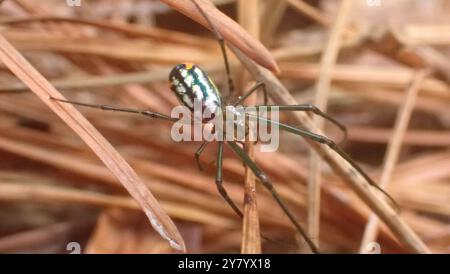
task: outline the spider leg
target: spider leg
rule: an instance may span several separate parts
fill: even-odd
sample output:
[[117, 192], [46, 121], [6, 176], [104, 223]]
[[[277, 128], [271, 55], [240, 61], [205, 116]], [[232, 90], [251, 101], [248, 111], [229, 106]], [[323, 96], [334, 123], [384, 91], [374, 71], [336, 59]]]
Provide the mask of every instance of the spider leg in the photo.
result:
[[[242, 212], [232, 200], [229, 196], [226, 190], [223, 185], [223, 177], [222, 172], [223, 160], [223, 142], [219, 142], [218, 146], [217, 163], [216, 184], [218, 190], [221, 195], [234, 211], [241, 219], [243, 218], [243, 214]], [[261, 237], [265, 240], [269, 242], [278, 243], [278, 241], [275, 241], [268, 237], [262, 233], [261, 232]]]
[[202, 171], [204, 170], [200, 162], [200, 157], [202, 153], [205, 149], [209, 143], [209, 142], [206, 141], [201, 144], [201, 145], [197, 150], [195, 153], [195, 160], [200, 171]]
[[243, 95], [238, 97], [236, 101], [231, 105], [235, 106], [239, 105], [241, 103], [251, 95], [260, 87], [264, 88], [263, 89], [264, 99], [264, 105], [267, 105], [268, 103], [268, 95], [266, 87], [264, 82], [262, 81], [258, 81], [252, 88]]
[[379, 186], [357, 165], [348, 154], [333, 141], [327, 137], [322, 135], [317, 134], [306, 130], [297, 128], [289, 125], [268, 119], [261, 117], [257, 115], [247, 114], [248, 115], [256, 117], [260, 121], [276, 125], [281, 129], [289, 132], [303, 137], [319, 143], [327, 145], [327, 146], [338, 154], [344, 159], [356, 170], [365, 178], [367, 182], [378, 190], [386, 196], [390, 201], [396, 210], [399, 211], [399, 206], [397, 202], [384, 190]]
[[317, 107], [311, 104], [299, 104], [297, 105], [261, 105], [253, 106], [258, 110], [261, 108], [265, 108], [269, 111], [271, 111], [273, 107], [274, 108], [278, 111], [306, 111], [311, 112], [327, 120], [332, 123], [336, 126], [343, 132], [344, 136], [343, 140], [346, 140], [348, 134], [347, 129], [345, 126], [329, 115], [322, 111]]
[[235, 212], [240, 218], [243, 218], [243, 214], [241, 211], [229, 196], [226, 190], [223, 185], [223, 176], [222, 172], [223, 160], [223, 141], [222, 141], [218, 143], [217, 164], [217, 169], [215, 182], [218, 190], [220, 194]]
[[230, 147], [236, 154], [252, 171], [255, 175], [261, 182], [267, 190], [269, 190], [276, 201], [281, 208], [288, 217], [305, 240], [310, 248], [314, 253], [319, 253], [318, 249], [301, 226], [294, 215], [291, 212], [280, 196], [267, 176], [251, 158], [247, 154], [247, 153], [234, 142], [229, 141], [227, 142]]
[[234, 85], [233, 80], [231, 76], [231, 71], [225, 45], [225, 41], [223, 37], [205, 12], [197, 2], [196, 0], [191, 0], [202, 15], [205, 19], [209, 25], [214, 35], [220, 46], [224, 60], [225, 66], [228, 82], [229, 93], [228, 96], [231, 97], [234, 92]]
[[179, 121], [179, 119], [170, 117], [170, 116], [156, 112], [151, 111], [147, 110], [143, 110], [130, 108], [121, 107], [109, 105], [100, 105], [80, 102], [50, 97], [50, 99], [56, 101], [69, 104], [82, 106], [85, 107], [93, 108], [110, 111], [124, 112], [128, 113], [137, 114], [150, 117], [152, 118], [156, 118], [166, 120], [173, 122], [175, 122]]

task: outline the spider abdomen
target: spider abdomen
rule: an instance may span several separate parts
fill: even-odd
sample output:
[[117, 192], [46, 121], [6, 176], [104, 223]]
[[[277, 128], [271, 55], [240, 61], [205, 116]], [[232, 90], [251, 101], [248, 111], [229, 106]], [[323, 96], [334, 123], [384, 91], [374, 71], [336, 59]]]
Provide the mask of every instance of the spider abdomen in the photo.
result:
[[197, 66], [192, 64], [179, 64], [172, 69], [169, 76], [169, 80], [171, 83], [171, 89], [175, 94], [181, 103], [187, 107], [192, 111], [194, 110], [194, 103], [196, 99], [201, 105], [203, 113], [208, 113], [212, 120], [218, 108], [220, 108], [221, 104], [219, 91], [207, 74]]

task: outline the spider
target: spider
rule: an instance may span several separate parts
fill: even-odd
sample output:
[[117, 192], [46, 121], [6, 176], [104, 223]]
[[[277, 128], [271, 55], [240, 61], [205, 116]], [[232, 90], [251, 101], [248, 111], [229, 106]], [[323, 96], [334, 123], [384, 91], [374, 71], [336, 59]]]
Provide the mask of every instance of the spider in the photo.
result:
[[[226, 107], [236, 107], [256, 91], [262, 89], [264, 97], [264, 104], [255, 106], [255, 109], [265, 108], [269, 110], [288, 111], [308, 111], [320, 116], [336, 125], [346, 134], [346, 128], [333, 118], [320, 110], [312, 104], [286, 105], [268, 105], [268, 96], [264, 82], [257, 82], [253, 87], [233, 101], [228, 99], [234, 94], [234, 87], [224, 39], [206, 13], [196, 0], [191, 0], [208, 24], [220, 46], [221, 52], [223, 56], [225, 69], [228, 82], [228, 95], [225, 99], [206, 72], [196, 65], [188, 63], [176, 65], [171, 71], [169, 75], [172, 90], [179, 100], [181, 104], [193, 111], [194, 102], [199, 102], [203, 110], [214, 116], [218, 111], [225, 112]], [[215, 184], [219, 193], [239, 217], [243, 218], [242, 212], [229, 196], [223, 184], [223, 177], [222, 173], [224, 144], [226, 143], [231, 149], [254, 174], [262, 184], [271, 194], [288, 218], [305, 240], [312, 252], [319, 253], [318, 249], [281, 197], [265, 172], [249, 156], [243, 148], [237, 144], [241, 143], [236, 140], [219, 140], [217, 149]], [[391, 197], [382, 189], [333, 141], [327, 137], [277, 121], [268, 119], [259, 115], [245, 113], [246, 116], [256, 118], [258, 122], [262, 122], [277, 126], [283, 130], [317, 142], [327, 146], [336, 152], [351, 165], [373, 186], [383, 193], [395, 204]], [[130, 113], [173, 122], [180, 120], [164, 114], [151, 111], [107, 105], [99, 105], [55, 98], [51, 97], [55, 101], [104, 110]], [[210, 142], [205, 140], [195, 153], [194, 159], [201, 171], [200, 156]], [[211, 119], [202, 119], [203, 124], [209, 123]]]

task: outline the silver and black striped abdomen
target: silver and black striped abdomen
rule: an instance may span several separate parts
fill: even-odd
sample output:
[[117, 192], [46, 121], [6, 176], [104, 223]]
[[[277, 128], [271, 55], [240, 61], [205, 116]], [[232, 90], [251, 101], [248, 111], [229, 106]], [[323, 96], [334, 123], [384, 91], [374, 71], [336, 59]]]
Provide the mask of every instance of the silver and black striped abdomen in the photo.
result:
[[194, 99], [201, 103], [203, 113], [207, 113], [212, 114], [211, 118], [214, 118], [214, 114], [221, 105], [220, 94], [217, 88], [207, 74], [197, 66], [192, 64], [179, 64], [173, 68], [170, 74], [171, 89], [176, 95], [180, 102], [192, 111], [194, 110]]

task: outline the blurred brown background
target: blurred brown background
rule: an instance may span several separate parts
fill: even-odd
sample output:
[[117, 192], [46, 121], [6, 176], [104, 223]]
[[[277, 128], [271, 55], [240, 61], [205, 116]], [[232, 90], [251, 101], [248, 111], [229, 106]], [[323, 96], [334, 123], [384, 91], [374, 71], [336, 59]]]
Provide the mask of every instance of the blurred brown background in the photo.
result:
[[[434, 70], [421, 83], [399, 146], [389, 159], [399, 156], [390, 173], [387, 190], [400, 205], [402, 217], [421, 238], [432, 252], [447, 254], [450, 250], [450, 87], [450, 0], [354, 0], [336, 64], [332, 69], [327, 112], [349, 128], [349, 138], [341, 146], [378, 182], [385, 169], [387, 144], [395, 141], [396, 119], [405, 104], [410, 84], [425, 67]], [[146, 217], [116, 179], [79, 138], [2, 64], [0, 80], [0, 252], [68, 253], [67, 243], [79, 242], [83, 253], [173, 253], [166, 242], [152, 230]], [[219, 47], [208, 30], [159, 1], [139, 0], [81, 0], [80, 7], [69, 7], [65, 0], [4, 0], [0, 8], [1, 34], [19, 50], [67, 98], [80, 101], [148, 109], [168, 114], [178, 102], [170, 90], [165, 76], [146, 81], [153, 71], [167, 68], [167, 76], [172, 65], [188, 61], [207, 67], [222, 62]], [[209, 146], [202, 158], [208, 168], [203, 172], [198, 171], [193, 156], [199, 142], [176, 143], [170, 139], [170, 123], [137, 116], [82, 108], [78, 108], [128, 161], [176, 223], [186, 241], [188, 253], [240, 252], [243, 224], [217, 193], [214, 183], [215, 167], [210, 162], [215, 159], [216, 145]], [[260, 18], [251, 18], [259, 27], [260, 39], [270, 50], [281, 69], [279, 77], [299, 103], [314, 103], [322, 55], [342, 1], [258, 0]], [[323, 169], [319, 242], [322, 251], [335, 253], [358, 253], [370, 210], [325, 163]], [[306, 228], [309, 146], [298, 137], [282, 133], [279, 151], [267, 154], [255, 150], [255, 158], [274, 181], [279, 191]], [[274, 241], [262, 241], [263, 252], [309, 252], [267, 191], [258, 186], [257, 194], [261, 231]], [[225, 184], [235, 202], [242, 206], [244, 167], [227, 149], [224, 164]], [[381, 226], [377, 240], [383, 253], [410, 253], [385, 227]], [[236, 21], [239, 11], [234, 0], [215, 0], [217, 7]], [[144, 71], [149, 73], [137, 83], [124, 79], [121, 85], [111, 84], [117, 76]], [[101, 22], [98, 26], [63, 21], [48, 17], [64, 17]], [[224, 68], [210, 75], [221, 89], [226, 87]], [[325, 133], [338, 142], [342, 136], [334, 126], [326, 124]], [[242, 70], [234, 66], [233, 72], [239, 90], [244, 89]]]

